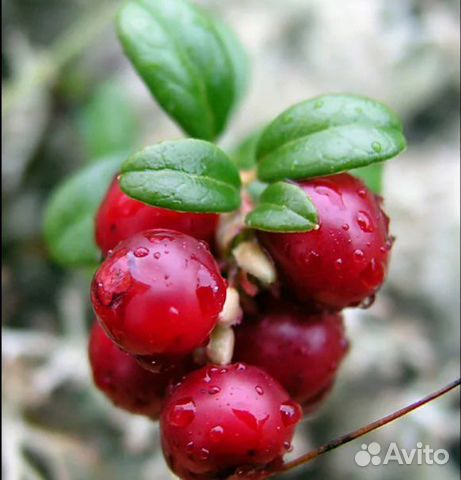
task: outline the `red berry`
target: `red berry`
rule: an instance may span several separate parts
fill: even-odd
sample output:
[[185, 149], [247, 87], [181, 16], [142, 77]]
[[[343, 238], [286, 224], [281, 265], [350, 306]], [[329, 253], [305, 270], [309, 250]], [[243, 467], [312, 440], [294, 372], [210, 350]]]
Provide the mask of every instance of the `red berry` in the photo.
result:
[[234, 352], [234, 360], [256, 365], [272, 376], [286, 389], [293, 399], [300, 403], [306, 411], [313, 411], [321, 402], [332, 387], [338, 368], [348, 349], [348, 342], [345, 336], [342, 315], [334, 313], [330, 314], [326, 313], [311, 314], [294, 305], [283, 302], [276, 305], [269, 305], [266, 312], [257, 319], [244, 321], [236, 330], [236, 342]]
[[90, 335], [89, 348], [89, 358], [95, 384], [115, 405], [130, 412], [148, 416], [154, 419], [158, 419], [167, 388], [171, 381], [178, 378], [193, 367], [193, 363], [190, 357], [172, 359], [168, 359], [168, 368], [161, 373], [154, 374], [140, 367], [133, 357], [119, 349], [107, 336], [99, 324], [95, 322]]
[[204, 243], [184, 234], [169, 230], [155, 229], [139, 233], [120, 243], [101, 265], [93, 280], [91, 294], [94, 311], [108, 334], [122, 349], [134, 355], [181, 354], [189, 353], [204, 343], [215, 326], [226, 299], [226, 284], [213, 257]]
[[273, 378], [258, 368], [241, 364], [235, 364], [224, 367], [207, 366], [190, 374], [176, 388], [166, 402], [160, 420], [163, 450], [169, 466], [182, 479], [190, 480], [228, 478], [239, 466], [262, 466], [280, 458], [289, 449], [296, 425], [302, 417], [301, 408]]
[[120, 189], [118, 176], [111, 185], [100, 207], [96, 217], [96, 242], [103, 252], [104, 256], [120, 242], [141, 231], [156, 228], [164, 228], [178, 231], [208, 242], [211, 247], [214, 243], [214, 236], [219, 216], [214, 214], [183, 213], [150, 206], [129, 197]]
[[288, 290], [293, 291], [299, 300], [326, 309], [339, 310], [345, 307], [358, 305], [373, 296], [383, 282], [387, 271], [390, 250], [392, 243], [388, 233], [388, 218], [381, 209], [379, 198], [366, 188], [362, 181], [348, 174], [336, 175], [299, 182], [300, 187], [306, 192], [316, 206], [319, 217], [320, 229], [302, 233], [280, 233], [258, 232], [259, 239], [272, 256]]

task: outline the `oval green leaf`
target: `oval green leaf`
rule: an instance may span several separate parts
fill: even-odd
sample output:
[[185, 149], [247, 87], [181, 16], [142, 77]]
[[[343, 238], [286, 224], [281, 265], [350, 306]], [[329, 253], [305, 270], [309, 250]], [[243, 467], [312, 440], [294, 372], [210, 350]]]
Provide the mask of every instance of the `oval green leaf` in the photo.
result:
[[264, 130], [257, 147], [258, 173], [260, 179], [264, 181], [274, 181], [286, 179], [304, 179], [331, 174], [362, 167], [394, 157], [407, 147], [400, 120], [393, 112], [381, 103], [362, 97], [350, 95], [328, 95], [303, 102], [291, 107], [280, 115]]
[[318, 216], [317, 211], [313, 203], [303, 190], [296, 185], [284, 182], [278, 182], [268, 186], [261, 196], [259, 205], [251, 212], [246, 216], [246, 223], [249, 227], [260, 230], [274, 232], [304, 232], [316, 229], [318, 228]]
[[94, 219], [95, 215], [112, 179], [119, 169], [122, 162], [121, 156], [114, 156], [89, 165], [64, 181], [55, 190], [49, 200], [45, 211], [44, 224], [44, 237], [51, 256], [57, 263], [67, 267], [91, 266], [98, 262], [100, 255], [94, 239]]
[[185, 0], [131, 0], [121, 8], [117, 19], [118, 33], [126, 54], [162, 108], [192, 137], [209, 140], [215, 139], [224, 129], [231, 113], [242, 96], [247, 84], [248, 72], [247, 58], [239, 42], [232, 32], [220, 22], [213, 19], [205, 12]]
[[206, 141], [191, 139], [165, 142], [147, 148], [126, 160], [122, 166], [120, 184], [122, 190], [130, 197], [151, 205], [178, 211], [202, 213], [215, 213], [232, 211], [240, 207], [240, 178], [238, 170], [224, 152], [214, 145]]

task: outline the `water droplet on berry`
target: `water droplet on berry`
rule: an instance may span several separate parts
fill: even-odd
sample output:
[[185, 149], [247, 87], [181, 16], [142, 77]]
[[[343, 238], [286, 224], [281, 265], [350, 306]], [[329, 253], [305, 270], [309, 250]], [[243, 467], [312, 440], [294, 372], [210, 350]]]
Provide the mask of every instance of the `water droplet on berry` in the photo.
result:
[[360, 302], [359, 307], [359, 308], [364, 309], [366, 309], [372, 306], [375, 301], [376, 296], [374, 295], [370, 295]]
[[241, 363], [237, 363], [234, 368], [236, 369], [234, 370], [240, 371], [244, 371], [246, 370], [246, 366], [245, 365]]
[[262, 387], [258, 385], [255, 388], [256, 392], [260, 395], [263, 395], [264, 393], [264, 391]]
[[143, 247], [140, 247], [134, 250], [134, 256], [140, 258], [147, 256], [149, 254], [149, 250], [147, 248]]
[[363, 261], [364, 257], [364, 253], [362, 250], [358, 249], [357, 249], [353, 252], [354, 260], [358, 262], [359, 262]]
[[208, 390], [208, 394], [210, 395], [214, 395], [220, 392], [221, 390], [221, 388], [217, 386], [211, 386]]
[[382, 145], [378, 142], [373, 142], [371, 146], [373, 150], [377, 153], [381, 152], [382, 150]]
[[202, 448], [200, 451], [198, 456], [200, 460], [204, 461], [208, 459], [210, 454], [209, 450]]
[[289, 426], [295, 424], [300, 420], [301, 416], [301, 412], [299, 406], [293, 402], [288, 401], [281, 404], [280, 409], [282, 420], [285, 426]]
[[232, 409], [232, 411], [237, 418], [244, 423], [250, 428], [253, 430], [258, 430], [258, 422], [256, 418], [253, 414], [246, 410]]
[[171, 409], [169, 413], [168, 419], [172, 426], [183, 428], [190, 424], [193, 420], [195, 418], [196, 408], [194, 401], [190, 398], [186, 398], [178, 401]]
[[211, 441], [216, 443], [222, 440], [224, 433], [224, 429], [222, 426], [218, 425], [211, 428], [208, 434], [208, 436]]
[[374, 228], [372, 220], [368, 213], [364, 211], [359, 211], [357, 215], [357, 222], [361, 230], [364, 232], [370, 233], [374, 231]]
[[161, 253], [157, 251], [157, 252], [154, 253], [153, 256], [155, 259], [159, 259], [161, 257]]
[[194, 444], [192, 441], [188, 443], [185, 448], [186, 452], [186, 453], [191, 454], [193, 452], [194, 448]]
[[366, 196], [366, 190], [364, 189], [359, 189], [357, 192], [358, 196], [362, 198], [365, 198]]
[[317, 185], [313, 189], [320, 195], [326, 196], [331, 203], [335, 206], [340, 208], [344, 208], [344, 204], [342, 194], [338, 188], [335, 184], [329, 182], [328, 185], [323, 184]]
[[383, 281], [385, 272], [382, 264], [374, 259], [372, 259], [361, 273], [360, 276], [362, 281], [367, 287], [372, 288], [376, 288], [381, 285]]
[[336, 270], [341, 270], [343, 266], [343, 260], [340, 258], [338, 258], [335, 262], [335, 266]]
[[285, 450], [290, 451], [292, 450], [292, 446], [290, 442], [286, 441], [283, 444], [283, 445], [285, 449]]
[[348, 231], [350, 228], [349, 224], [345, 223], [347, 224], [343, 224], [342, 227], [343, 230]]

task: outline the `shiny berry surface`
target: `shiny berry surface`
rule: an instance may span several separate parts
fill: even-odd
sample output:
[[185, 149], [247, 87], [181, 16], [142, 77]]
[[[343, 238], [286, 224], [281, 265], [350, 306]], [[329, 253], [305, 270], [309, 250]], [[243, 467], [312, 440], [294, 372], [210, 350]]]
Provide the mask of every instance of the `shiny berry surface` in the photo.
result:
[[306, 411], [313, 411], [331, 389], [338, 369], [348, 349], [348, 343], [345, 334], [342, 316], [334, 313], [324, 313], [314, 314], [306, 313], [303, 308], [284, 302], [267, 305], [266, 313], [261, 314], [259, 318], [246, 320], [236, 328], [236, 342], [234, 352], [234, 361], [245, 362], [260, 367], [279, 382], [286, 389], [293, 399], [300, 403]]
[[170, 382], [193, 368], [193, 364], [190, 358], [182, 358], [174, 360], [169, 358], [162, 373], [152, 373], [140, 367], [136, 361], [128, 354], [122, 351], [109, 339], [100, 325], [96, 321], [90, 333], [89, 350], [89, 358], [95, 384], [112, 402], [116, 406], [132, 413], [149, 416], [153, 419], [157, 419]]
[[139, 233], [120, 243], [101, 265], [92, 281], [91, 296], [94, 311], [108, 334], [122, 349], [134, 355], [181, 354], [189, 353], [204, 343], [215, 325], [226, 298], [226, 282], [222, 277], [218, 267], [206, 244], [187, 235], [169, 230], [155, 229]]
[[302, 233], [280, 233], [258, 232], [259, 239], [271, 255], [288, 290], [294, 293], [298, 300], [317, 307], [338, 310], [350, 306], [369, 303], [370, 299], [380, 287], [386, 275], [392, 242], [388, 232], [388, 218], [380, 207], [380, 200], [358, 179], [347, 173], [297, 182], [311, 199], [318, 210], [320, 229]]
[[238, 467], [248, 465], [265, 465], [280, 458], [289, 449], [295, 427], [302, 417], [301, 408], [276, 381], [261, 369], [237, 363], [223, 367], [207, 366], [188, 375], [175, 389], [167, 401], [160, 419], [162, 442], [165, 457], [171, 469], [182, 479], [210, 479], [228, 478]]
[[110, 187], [100, 207], [96, 217], [96, 241], [104, 256], [120, 242], [141, 231], [156, 228], [172, 229], [205, 241], [212, 247], [214, 243], [214, 239], [218, 218], [217, 214], [184, 213], [155, 207], [145, 204], [129, 197], [120, 189], [118, 178], [115, 178]]

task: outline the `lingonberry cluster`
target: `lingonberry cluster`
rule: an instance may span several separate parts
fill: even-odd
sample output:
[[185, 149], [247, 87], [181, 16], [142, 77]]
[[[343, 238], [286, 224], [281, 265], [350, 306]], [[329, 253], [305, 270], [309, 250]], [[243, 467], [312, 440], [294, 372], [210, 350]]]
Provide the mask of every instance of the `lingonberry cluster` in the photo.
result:
[[[147, 205], [125, 195], [119, 187], [119, 177], [115, 178], [100, 207], [96, 219], [96, 238], [104, 258], [92, 281], [91, 298], [97, 320], [91, 333], [89, 355], [95, 383], [117, 407], [160, 421], [163, 451], [168, 465], [182, 480], [228, 479], [239, 467], [276, 465], [290, 448], [295, 427], [303, 417], [315, 411], [332, 389], [338, 369], [348, 350], [341, 309], [353, 306], [368, 306], [385, 278], [392, 242], [388, 229], [389, 220], [381, 208], [382, 199], [370, 191], [361, 180], [346, 173], [296, 182], [310, 198], [318, 211], [318, 228], [302, 233], [257, 232], [243, 227], [223, 245], [223, 233], [236, 216], [176, 212]], [[267, 285], [256, 273], [262, 257], [276, 271], [278, 280]], [[242, 249], [250, 247], [250, 260], [240, 261]]]

